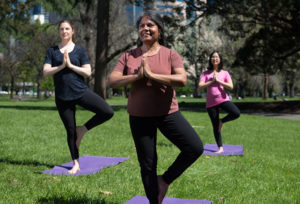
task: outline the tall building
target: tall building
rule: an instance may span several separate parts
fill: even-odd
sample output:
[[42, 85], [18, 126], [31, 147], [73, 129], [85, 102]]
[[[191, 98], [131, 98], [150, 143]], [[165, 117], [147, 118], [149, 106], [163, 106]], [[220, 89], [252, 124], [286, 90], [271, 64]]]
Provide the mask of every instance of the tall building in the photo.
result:
[[141, 5], [142, 6], [138, 6], [135, 4], [127, 3], [126, 6], [126, 11], [129, 21], [128, 23], [131, 25], [135, 24], [135, 22], [136, 22], [138, 18], [143, 12], [143, 6]]
[[34, 21], [39, 20], [41, 24], [47, 23], [54, 24], [58, 22], [62, 17], [56, 13], [54, 12], [49, 12], [44, 9], [40, 4], [36, 4], [33, 9], [31, 15], [31, 22], [36, 22]]
[[41, 5], [37, 4], [34, 7], [34, 8], [31, 15], [31, 22], [36, 22], [34, 21], [39, 20], [41, 24], [48, 23], [49, 23], [49, 13], [45, 11]]

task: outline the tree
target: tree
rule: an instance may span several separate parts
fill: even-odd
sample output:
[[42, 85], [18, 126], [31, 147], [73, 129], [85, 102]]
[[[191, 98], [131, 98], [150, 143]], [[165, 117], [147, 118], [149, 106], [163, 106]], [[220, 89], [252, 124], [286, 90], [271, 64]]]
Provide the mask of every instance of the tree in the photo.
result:
[[27, 30], [23, 35], [28, 37], [24, 41], [24, 45], [25, 49], [23, 55], [22, 61], [26, 67], [28, 67], [33, 75], [33, 81], [35, 81], [37, 85], [37, 99], [41, 99], [42, 84], [43, 76], [43, 64], [46, 52], [48, 48], [57, 44], [58, 39], [57, 36], [57, 31], [56, 27], [46, 24], [41, 25], [39, 22], [35, 22], [35, 23], [27, 25], [25, 29]]
[[[191, 11], [195, 10], [200, 11], [204, 9], [205, 16], [216, 14], [220, 15], [223, 20], [222, 26], [220, 28], [230, 39], [235, 40], [244, 39], [246, 43], [243, 45], [237, 53], [235, 65], [239, 67], [243, 66], [248, 73], [254, 74], [254, 72], [263, 74], [264, 78], [264, 98], [267, 98], [268, 77], [278, 71], [283, 61], [284, 61], [289, 57], [297, 54], [300, 50], [300, 2], [292, 0], [272, 0], [268, 1], [252, 0], [215, 0], [210, 2], [205, 6], [197, 0], [197, 4], [188, 4]], [[193, 1], [184, 1], [187, 2], [195, 2]]]
[[289, 97], [294, 97], [295, 95], [295, 90], [297, 73], [300, 69], [300, 62], [299, 58], [300, 56], [300, 52], [296, 55], [294, 55], [287, 58], [283, 63], [281, 67], [284, 79], [285, 84], [284, 82], [285, 91]]
[[98, 0], [97, 23], [97, 37], [96, 56], [95, 77], [95, 92], [99, 94], [104, 98], [106, 98], [106, 73], [107, 65], [106, 61], [108, 53], [108, 45], [109, 23], [109, 10], [110, 6], [109, 1], [104, 1]]

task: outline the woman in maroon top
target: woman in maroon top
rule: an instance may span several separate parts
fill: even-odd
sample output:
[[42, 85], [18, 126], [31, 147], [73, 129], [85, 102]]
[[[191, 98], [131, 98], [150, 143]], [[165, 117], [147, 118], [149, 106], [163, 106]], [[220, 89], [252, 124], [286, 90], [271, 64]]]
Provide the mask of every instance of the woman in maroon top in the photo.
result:
[[[178, 110], [178, 105], [173, 87], [176, 86], [181, 87], [185, 85], [187, 79], [185, 70], [181, 59], [179, 55], [176, 51], [164, 47], [164, 32], [162, 20], [159, 16], [150, 12], [143, 15], [137, 22], [138, 36], [138, 48], [126, 52], [120, 57], [119, 61], [110, 76], [109, 81], [110, 87], [117, 88], [131, 84], [130, 94], [128, 101], [128, 112], [130, 116], [130, 124], [131, 130], [136, 147], [137, 154], [141, 169], [141, 175], [147, 197], [151, 204], [161, 203], [165, 195], [170, 184], [184, 172], [203, 152], [203, 145], [198, 135]], [[157, 157], [156, 146], [157, 128], [166, 137], [179, 148], [181, 152], [173, 163], [163, 175], [157, 177]]]

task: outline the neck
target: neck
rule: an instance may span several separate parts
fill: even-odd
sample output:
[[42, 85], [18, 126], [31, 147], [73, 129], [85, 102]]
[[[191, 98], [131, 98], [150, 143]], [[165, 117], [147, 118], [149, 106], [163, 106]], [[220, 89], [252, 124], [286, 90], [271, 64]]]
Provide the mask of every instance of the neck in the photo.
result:
[[143, 52], [154, 51], [161, 46], [160, 45], [157, 41], [155, 42], [150, 44], [144, 43], [143, 44], [141, 48]]
[[213, 66], [213, 70], [215, 71], [219, 71], [218, 66]]
[[60, 43], [61, 47], [65, 47], [65, 46], [73, 44], [73, 43], [72, 39], [68, 40], [64, 40]]

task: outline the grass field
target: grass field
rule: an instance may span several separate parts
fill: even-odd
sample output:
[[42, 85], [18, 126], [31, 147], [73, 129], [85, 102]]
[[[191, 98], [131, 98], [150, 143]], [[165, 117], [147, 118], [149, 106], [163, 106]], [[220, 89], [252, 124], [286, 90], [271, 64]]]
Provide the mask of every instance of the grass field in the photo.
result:
[[[43, 101], [14, 101], [0, 100], [0, 203], [89, 203], [120, 204], [137, 195], [145, 195], [140, 177], [139, 168], [128, 122], [128, 115], [125, 109], [116, 108], [114, 118], [100, 126], [93, 129], [84, 137], [80, 149], [80, 155], [95, 155], [121, 157], [130, 157], [130, 159], [116, 166], [107, 168], [96, 174], [85, 176], [57, 176], [34, 173], [33, 171], [41, 171], [71, 160], [66, 140], [66, 134], [55, 107], [53, 100]], [[248, 203], [268, 204], [279, 203], [300, 203], [300, 122], [296, 121], [249, 115], [241, 115], [240, 119], [224, 125], [223, 132], [223, 138], [224, 144], [238, 144], [244, 146], [244, 156], [215, 157], [203, 155], [180, 177], [171, 186], [166, 196], [170, 197], [211, 200], [217, 203], [243, 204]], [[212, 128], [207, 113], [181, 111], [187, 120], [195, 127], [204, 144], [215, 143], [212, 132]], [[162, 173], [176, 157], [179, 151], [159, 133], [158, 138], [158, 174]], [[78, 125], [83, 123], [93, 114], [85, 110], [79, 109], [76, 116]], [[125, 101], [117, 98], [113, 102], [108, 100], [109, 104], [117, 104]]]

